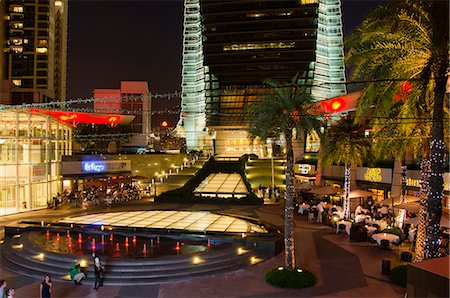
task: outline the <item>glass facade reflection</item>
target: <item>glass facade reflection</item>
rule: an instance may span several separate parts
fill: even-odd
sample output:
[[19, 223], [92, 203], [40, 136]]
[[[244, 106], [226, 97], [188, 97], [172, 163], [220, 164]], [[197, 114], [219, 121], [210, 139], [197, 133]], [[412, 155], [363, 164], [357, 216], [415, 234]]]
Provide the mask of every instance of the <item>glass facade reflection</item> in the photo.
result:
[[4, 215], [47, 207], [47, 201], [62, 191], [61, 179], [61, 163], [63, 155], [72, 155], [72, 131], [70, 127], [57, 121], [50, 116], [31, 113], [25, 110], [7, 109], [1, 110], [0, 106], [0, 216]]

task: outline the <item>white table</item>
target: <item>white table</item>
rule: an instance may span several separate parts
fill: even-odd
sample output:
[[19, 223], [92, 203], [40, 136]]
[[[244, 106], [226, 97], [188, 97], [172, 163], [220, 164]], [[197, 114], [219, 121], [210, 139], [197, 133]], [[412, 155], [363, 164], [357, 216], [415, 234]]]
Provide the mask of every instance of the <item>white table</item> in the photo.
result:
[[367, 233], [369, 234], [373, 234], [377, 229], [377, 228], [370, 226], [366, 226]]
[[369, 221], [369, 225], [377, 224], [380, 228], [380, 230], [383, 230], [387, 228], [388, 226], [387, 222], [382, 220], [375, 220], [370, 222]]
[[355, 221], [356, 223], [360, 223], [365, 221], [365, 219], [371, 220], [371, 217], [368, 215], [356, 215], [355, 217]]
[[374, 234], [371, 236], [380, 246], [381, 244], [381, 240], [387, 240], [391, 243], [398, 243], [400, 239], [399, 236], [393, 234], [383, 233], [376, 233], [378, 234]]
[[299, 214], [303, 214], [305, 212], [303, 211], [309, 210], [310, 206], [311, 205], [307, 204], [303, 203], [304, 204], [300, 204], [298, 208], [298, 212]]
[[345, 225], [345, 230], [348, 235], [350, 235], [350, 232], [352, 224], [351, 222], [342, 220], [343, 221], [336, 222], [336, 233], [340, 232], [339, 231], [339, 225], [341, 224]]

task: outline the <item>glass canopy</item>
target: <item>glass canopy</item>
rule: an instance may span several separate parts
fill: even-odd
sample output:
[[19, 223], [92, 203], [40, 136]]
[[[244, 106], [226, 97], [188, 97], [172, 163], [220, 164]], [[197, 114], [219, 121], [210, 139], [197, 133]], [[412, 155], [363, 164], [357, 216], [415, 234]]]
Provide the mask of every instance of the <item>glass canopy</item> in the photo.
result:
[[247, 187], [243, 181], [241, 175], [236, 173], [231, 174], [227, 173], [214, 173], [216, 174], [211, 174], [195, 189], [194, 194], [200, 194], [201, 196], [224, 197], [245, 197], [248, 193]]
[[65, 218], [59, 221], [61, 223], [91, 225], [102, 225], [122, 227], [162, 229], [177, 229], [190, 231], [203, 232], [251, 233], [268, 233], [268, 231], [260, 226], [241, 219], [229, 216], [221, 215], [205, 211], [195, 211], [191, 212], [187, 211], [129, 211], [127, 212], [122, 212], [102, 213], [78, 216]]

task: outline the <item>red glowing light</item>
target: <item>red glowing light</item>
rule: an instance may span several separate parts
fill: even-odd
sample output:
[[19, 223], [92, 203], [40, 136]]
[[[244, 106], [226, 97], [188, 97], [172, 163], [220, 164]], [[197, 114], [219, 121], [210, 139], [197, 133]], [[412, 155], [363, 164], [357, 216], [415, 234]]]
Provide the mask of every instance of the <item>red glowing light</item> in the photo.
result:
[[120, 123], [127, 124], [133, 120], [134, 116], [110, 114], [87, 113], [66, 111], [42, 110], [38, 109], [34, 109], [29, 111], [35, 114], [39, 113], [51, 116], [60, 121], [68, 124], [75, 127], [80, 123], [85, 124], [104, 124], [114, 126]]
[[46, 232], [46, 237], [50, 237], [48, 236], [50, 235], [48, 229]]

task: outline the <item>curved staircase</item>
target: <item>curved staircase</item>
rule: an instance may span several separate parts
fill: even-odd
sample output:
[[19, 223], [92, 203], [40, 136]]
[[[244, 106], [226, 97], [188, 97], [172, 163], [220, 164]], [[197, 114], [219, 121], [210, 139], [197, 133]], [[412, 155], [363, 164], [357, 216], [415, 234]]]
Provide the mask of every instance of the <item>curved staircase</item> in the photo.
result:
[[[106, 266], [104, 285], [149, 285], [191, 278], [208, 276], [240, 269], [261, 261], [266, 257], [263, 253], [250, 250], [237, 250], [241, 246], [233, 245], [232, 247], [196, 254], [164, 257], [150, 259], [112, 258], [102, 257], [102, 263]], [[20, 235], [6, 236], [0, 247], [1, 253], [1, 266], [14, 272], [40, 279], [46, 274], [50, 274], [53, 279], [69, 280], [69, 268], [74, 259], [86, 260], [88, 265], [85, 271], [87, 275], [86, 283], [94, 283], [94, 272], [92, 264], [93, 258], [89, 255], [64, 254], [44, 251], [28, 239], [29, 231], [22, 231]], [[198, 257], [197, 264], [194, 264], [194, 256]]]

